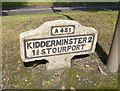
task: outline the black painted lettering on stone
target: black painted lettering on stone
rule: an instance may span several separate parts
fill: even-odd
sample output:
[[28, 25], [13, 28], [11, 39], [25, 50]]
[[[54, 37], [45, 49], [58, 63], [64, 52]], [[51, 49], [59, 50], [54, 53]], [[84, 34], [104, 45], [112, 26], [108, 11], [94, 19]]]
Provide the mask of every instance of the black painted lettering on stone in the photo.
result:
[[39, 55], [39, 50], [36, 50], [36, 55]]
[[33, 56], [35, 56], [35, 50], [32, 50]]
[[[64, 36], [64, 37], [50, 38], [52, 39], [48, 38], [43, 39], [45, 40], [42, 39], [38, 40], [34, 40], [34, 39], [25, 43], [26, 45], [26, 47], [25, 48], [31, 51], [33, 57], [38, 56], [36, 57], [40, 56], [38, 57], [43, 56], [47, 56], [56, 54], [57, 55], [63, 53], [63, 54], [66, 53], [64, 54], [69, 53], [73, 53], [74, 51], [74, 53], [79, 51], [83, 51], [83, 50], [87, 51], [88, 50], [84, 47], [88, 45], [85, 43], [93, 42], [93, 37], [91, 36], [77, 36], [79, 37], [75, 36], [68, 36], [70, 37]], [[34, 48], [38, 48], [34, 50], [33, 50]], [[28, 50], [27, 52], [29, 52]]]
[[64, 39], [64, 45], [68, 45], [68, 39]]
[[68, 52], [71, 48], [71, 46], [68, 46], [67, 49]]
[[62, 51], [62, 47], [58, 47], [58, 53], [61, 53]]
[[79, 38], [78, 40], [78, 44], [83, 43], [83, 42], [82, 38]]
[[44, 54], [42, 55], [46, 54], [45, 49], [42, 49], [41, 52], [41, 54]]
[[63, 28], [61, 28], [60, 32], [63, 33]]
[[91, 42], [92, 42], [92, 37], [89, 37], [88, 39], [88, 43]]
[[62, 40], [61, 45], [64, 45], [64, 39], [60, 39]]
[[41, 41], [41, 49], [43, 46], [44, 48], [46, 44], [45, 41]]
[[28, 48], [32, 49], [31, 44], [31, 42], [28, 43], [27, 41], [27, 49], [30, 49]]
[[56, 27], [55, 32], [56, 33], [58, 33], [58, 29]]
[[74, 38], [74, 44], [76, 44], [78, 39], [79, 38]]
[[66, 50], [66, 46], [63, 46], [63, 52], [64, 52], [68, 51]]
[[40, 42], [35, 42], [35, 48], [39, 48], [40, 46]]
[[82, 46], [81, 50], [83, 50], [85, 45], [85, 44], [80, 45]]
[[80, 50], [80, 45], [77, 45], [77, 50]]
[[71, 33], [71, 28], [69, 28], [69, 32]]
[[50, 47], [50, 41], [46, 41], [46, 47]]
[[73, 44], [73, 40], [72, 37], [69, 41], [69, 44]]
[[51, 46], [55, 46], [55, 40], [51, 40]]
[[58, 45], [62, 45], [62, 42], [61, 44], [62, 40], [56, 40], [56, 44]]
[[76, 45], [72, 46], [72, 50], [75, 51], [76, 50], [76, 46], [74, 46]]
[[35, 42], [33, 42], [33, 48], [35, 48]]
[[49, 51], [46, 53], [50, 54], [50, 50], [53, 48], [47, 48], [45, 49]]
[[87, 37], [84, 37], [83, 39], [83, 43], [87, 43]]
[[65, 28], [65, 32], [68, 32], [68, 28]]
[[56, 53], [57, 51], [56, 47], [55, 49], [54, 47], [52, 50], [53, 53]]

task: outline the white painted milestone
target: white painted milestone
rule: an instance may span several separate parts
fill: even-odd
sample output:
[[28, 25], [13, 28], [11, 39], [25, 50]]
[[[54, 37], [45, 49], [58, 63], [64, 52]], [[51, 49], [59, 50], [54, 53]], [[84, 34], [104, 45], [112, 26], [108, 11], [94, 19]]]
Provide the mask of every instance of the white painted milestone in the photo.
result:
[[70, 67], [70, 61], [72, 57], [76, 55], [80, 55], [92, 53], [94, 52], [97, 40], [97, 31], [93, 28], [83, 26], [77, 22], [72, 20], [54, 20], [56, 21], [52, 21], [46, 22], [42, 25], [36, 29], [24, 32], [20, 34], [20, 45], [21, 57], [23, 61], [24, 62], [28, 62], [32, 61], [45, 59], [49, 62], [46, 66], [47, 70], [52, 70], [66, 67]]

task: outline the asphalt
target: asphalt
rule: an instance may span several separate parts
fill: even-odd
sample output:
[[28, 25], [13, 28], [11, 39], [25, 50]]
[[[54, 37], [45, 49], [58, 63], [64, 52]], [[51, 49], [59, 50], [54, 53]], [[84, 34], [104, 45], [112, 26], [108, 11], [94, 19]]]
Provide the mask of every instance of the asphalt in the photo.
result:
[[77, 5], [67, 6], [53, 6], [55, 7], [51, 6], [40, 6], [26, 7], [3, 7], [2, 11], [1, 11], [3, 16], [19, 15], [28, 14], [41, 14], [46, 13], [44, 14], [49, 13], [63, 12], [76, 11], [85, 11], [94, 10], [98, 11], [103, 10], [118, 10], [119, 7], [117, 6], [120, 4], [88, 4], [90, 5], [86, 4], [82, 4], [84, 5], [75, 6]]

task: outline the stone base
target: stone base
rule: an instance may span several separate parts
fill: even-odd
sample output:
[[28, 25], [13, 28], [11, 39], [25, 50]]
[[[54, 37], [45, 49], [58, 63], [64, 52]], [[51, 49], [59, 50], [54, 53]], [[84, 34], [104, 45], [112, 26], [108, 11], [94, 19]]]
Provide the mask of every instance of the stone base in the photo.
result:
[[49, 59], [49, 63], [46, 64], [46, 69], [48, 70], [52, 70], [64, 68], [68, 68], [71, 67], [71, 57], [66, 58], [64, 57], [58, 56], [60, 57], [56, 57]]

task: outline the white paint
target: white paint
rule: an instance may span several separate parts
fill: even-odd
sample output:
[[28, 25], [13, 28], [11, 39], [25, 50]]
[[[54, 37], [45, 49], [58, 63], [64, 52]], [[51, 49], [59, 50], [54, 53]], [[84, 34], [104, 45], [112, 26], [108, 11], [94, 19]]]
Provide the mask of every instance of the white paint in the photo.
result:
[[[50, 62], [46, 65], [48, 70], [59, 69], [59, 68], [70, 67], [70, 62], [71, 58], [75, 55], [80, 55], [93, 53], [95, 49], [96, 45], [97, 37], [97, 31], [93, 28], [83, 26], [77, 22], [72, 20], [54, 20], [56, 21], [52, 21], [46, 22], [36, 29], [24, 32], [20, 34], [20, 43], [21, 57], [23, 61], [24, 62], [28, 62], [32, 61], [45, 59], [49, 61]], [[58, 26], [64, 29], [65, 28], [70, 27], [68, 26], [73, 26], [74, 24], [74, 31], [73, 33], [63, 32], [63, 35], [61, 32], [58, 36], [58, 34], [54, 34], [53, 36], [52, 31], [53, 33], [52, 28], [54, 27], [58, 28]], [[61, 52], [58, 51], [58, 48], [63, 48]], [[66, 41], [68, 42], [65, 42]]]

